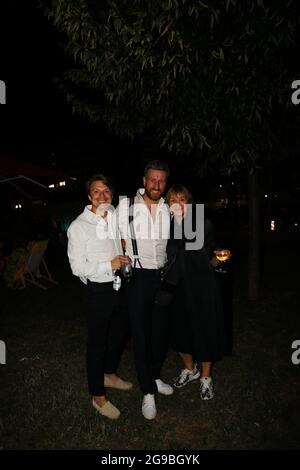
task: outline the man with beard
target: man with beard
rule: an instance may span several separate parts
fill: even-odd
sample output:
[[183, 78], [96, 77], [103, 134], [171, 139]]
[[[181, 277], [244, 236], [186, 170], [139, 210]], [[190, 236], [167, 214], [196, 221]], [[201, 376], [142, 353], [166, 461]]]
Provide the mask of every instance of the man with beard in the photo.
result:
[[[128, 301], [135, 362], [139, 384], [143, 394], [142, 412], [145, 419], [154, 419], [156, 415], [155, 392], [170, 396], [173, 392], [173, 388], [160, 379], [160, 372], [166, 354], [167, 346], [168, 319], [166, 310], [155, 302], [156, 297], [160, 284], [160, 270], [167, 263], [166, 247], [169, 236], [170, 224], [170, 215], [169, 210], [162, 197], [165, 191], [169, 174], [168, 165], [155, 159], [147, 164], [143, 179], [144, 188], [138, 190], [131, 206], [127, 197], [121, 200], [118, 209], [118, 222], [121, 236], [126, 242], [126, 253], [131, 259], [133, 266], [133, 280], [128, 286]], [[136, 249], [134, 249], [135, 242], [131, 239], [136, 239]], [[133, 231], [129, 228], [132, 224]]]

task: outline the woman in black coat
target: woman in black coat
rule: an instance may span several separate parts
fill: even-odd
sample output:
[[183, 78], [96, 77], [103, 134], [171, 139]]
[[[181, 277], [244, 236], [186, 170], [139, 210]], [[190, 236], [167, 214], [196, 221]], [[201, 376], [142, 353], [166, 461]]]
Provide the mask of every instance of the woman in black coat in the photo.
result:
[[[199, 225], [199, 220], [195, 224], [196, 207], [192, 205], [192, 196], [188, 189], [182, 185], [172, 185], [167, 194], [167, 201], [174, 216], [171, 223], [171, 233], [167, 248], [168, 259], [172, 266], [172, 276], [177, 279], [177, 286], [171, 308], [172, 312], [171, 317], [171, 345], [173, 349], [179, 352], [185, 367], [175, 381], [174, 386], [179, 388], [200, 377], [200, 397], [204, 400], [212, 399], [214, 395], [211, 373], [212, 362], [222, 359], [224, 352], [224, 322], [221, 296], [214, 268], [219, 263], [214, 254], [215, 245], [212, 225], [210, 221], [205, 219]], [[192, 241], [187, 233], [195, 232], [195, 228], [204, 230], [204, 243], [201, 249], [195, 245], [195, 249], [186, 249], [186, 243]], [[198, 239], [200, 234], [196, 232]], [[179, 233], [183, 234], [179, 239]], [[200, 371], [196, 365], [199, 364]]]

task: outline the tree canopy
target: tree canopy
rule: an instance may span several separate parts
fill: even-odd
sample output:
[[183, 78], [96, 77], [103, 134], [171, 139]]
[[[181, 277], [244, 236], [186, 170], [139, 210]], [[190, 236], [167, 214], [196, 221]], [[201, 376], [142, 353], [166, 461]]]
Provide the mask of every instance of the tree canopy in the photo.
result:
[[46, 13], [62, 33], [66, 51], [74, 60], [75, 66], [66, 72], [60, 84], [75, 112], [86, 116], [93, 122], [103, 121], [116, 135], [133, 137], [151, 129], [159, 144], [178, 154], [194, 154], [200, 161], [202, 168], [215, 163], [221, 164], [228, 172], [243, 166], [253, 170], [269, 154], [276, 137], [272, 124], [272, 113], [280, 114], [281, 110], [290, 100], [292, 79], [299, 78], [291, 73], [299, 22], [299, 6], [296, 0], [277, 2], [270, 0], [208, 0], [204, 1], [182, 0], [108, 0], [99, 2], [95, 0], [54, 0], [47, 2]]

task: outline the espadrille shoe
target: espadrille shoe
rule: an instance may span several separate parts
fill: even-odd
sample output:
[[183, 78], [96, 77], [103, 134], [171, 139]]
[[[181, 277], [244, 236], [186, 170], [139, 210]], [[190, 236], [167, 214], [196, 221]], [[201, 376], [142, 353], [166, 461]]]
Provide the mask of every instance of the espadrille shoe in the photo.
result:
[[132, 383], [124, 380], [119, 377], [118, 376], [116, 380], [112, 380], [108, 375], [104, 375], [104, 386], [108, 388], [112, 388], [122, 390], [128, 390], [132, 389], [133, 385]]
[[114, 419], [112, 420], [118, 419], [120, 415], [120, 411], [109, 401], [108, 401], [102, 406], [98, 405], [93, 398], [92, 403], [93, 407], [102, 415], [110, 419]]

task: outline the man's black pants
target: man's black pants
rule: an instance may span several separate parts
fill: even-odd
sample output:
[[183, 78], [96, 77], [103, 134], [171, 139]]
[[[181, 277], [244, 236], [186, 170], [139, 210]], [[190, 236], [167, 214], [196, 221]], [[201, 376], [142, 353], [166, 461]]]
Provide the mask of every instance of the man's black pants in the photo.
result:
[[88, 281], [86, 288], [87, 314], [87, 322], [88, 332], [86, 362], [89, 392], [91, 396], [96, 396], [105, 395], [104, 380], [104, 374], [116, 373], [125, 342], [128, 332], [128, 317], [125, 310], [120, 308], [119, 303], [120, 293], [113, 290], [112, 282], [102, 283], [92, 282]]
[[138, 380], [143, 394], [154, 393], [157, 391], [155, 380], [160, 377], [161, 368], [167, 352], [168, 344], [168, 315], [167, 310], [155, 303], [155, 297], [160, 286], [160, 274], [158, 270], [148, 269], [134, 269], [133, 280], [128, 287], [128, 301], [134, 356]]

